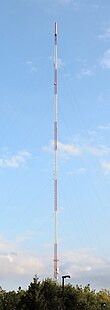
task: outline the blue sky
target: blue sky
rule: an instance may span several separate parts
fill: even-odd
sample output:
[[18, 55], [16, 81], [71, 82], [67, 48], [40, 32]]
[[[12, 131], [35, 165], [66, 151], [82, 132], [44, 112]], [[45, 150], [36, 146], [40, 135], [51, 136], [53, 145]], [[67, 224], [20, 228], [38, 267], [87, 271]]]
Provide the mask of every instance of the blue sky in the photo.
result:
[[110, 88], [109, 84], [110, 72], [110, 0], [103, 1], [95, 0], [46, 0], [5, 0], [0, 4], [0, 39], [1, 43], [0, 56], [0, 173], [0, 211], [1, 215], [0, 226], [0, 285], [5, 289], [17, 289], [19, 285], [26, 288], [35, 274], [41, 279], [47, 277], [53, 277], [54, 209], [53, 196], [54, 159], [53, 148], [54, 94], [54, 70], [53, 66], [54, 58], [54, 22], [58, 22], [58, 144], [59, 148], [58, 161], [58, 249], [59, 263], [59, 282], [63, 273], [69, 273], [71, 277], [70, 282], [74, 284], [80, 284], [85, 285], [90, 282], [92, 288], [97, 289], [105, 288], [110, 289], [110, 244], [109, 240], [110, 224], [110, 109]]

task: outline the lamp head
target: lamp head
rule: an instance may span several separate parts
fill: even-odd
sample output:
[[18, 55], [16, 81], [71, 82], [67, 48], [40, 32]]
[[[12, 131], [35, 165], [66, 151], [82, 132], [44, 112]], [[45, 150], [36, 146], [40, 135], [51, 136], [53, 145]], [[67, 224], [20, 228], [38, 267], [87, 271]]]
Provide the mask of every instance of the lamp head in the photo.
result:
[[70, 278], [70, 275], [65, 275], [63, 276], [61, 277], [63, 278]]

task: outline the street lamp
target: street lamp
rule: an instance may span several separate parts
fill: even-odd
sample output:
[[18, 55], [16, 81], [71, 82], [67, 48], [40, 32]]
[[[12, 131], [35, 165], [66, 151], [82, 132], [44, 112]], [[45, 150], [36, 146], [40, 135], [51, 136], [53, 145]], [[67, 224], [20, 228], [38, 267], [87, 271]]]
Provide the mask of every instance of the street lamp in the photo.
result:
[[62, 278], [62, 310], [64, 310], [64, 282], [66, 278], [70, 278], [70, 275], [63, 275]]

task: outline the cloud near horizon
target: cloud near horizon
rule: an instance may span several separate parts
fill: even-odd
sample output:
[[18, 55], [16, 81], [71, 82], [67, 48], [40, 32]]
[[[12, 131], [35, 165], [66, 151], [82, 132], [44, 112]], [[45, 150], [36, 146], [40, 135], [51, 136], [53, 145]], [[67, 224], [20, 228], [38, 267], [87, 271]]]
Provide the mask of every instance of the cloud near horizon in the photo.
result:
[[[50, 256], [49, 259], [47, 253], [40, 255], [40, 257], [31, 251], [31, 253], [24, 251], [21, 245], [17, 243], [17, 239], [13, 242], [6, 240], [0, 235], [0, 265], [1, 285], [3, 289], [7, 289], [7, 277], [10, 284], [9, 290], [16, 289], [20, 286], [26, 288], [36, 273], [40, 280], [48, 277], [53, 278], [53, 262]], [[61, 254], [59, 258], [59, 281], [61, 278], [62, 274], [70, 274], [71, 278], [71, 283], [75, 285], [86, 285], [90, 283], [94, 289], [108, 288], [108, 283], [110, 286], [110, 260], [96, 256], [91, 249], [80, 249], [76, 251], [72, 250]]]
[[1, 234], [0, 239], [0, 268], [1, 286], [3, 281], [5, 286], [4, 289], [7, 289], [7, 277], [12, 283], [11, 279], [13, 279], [14, 277], [13, 284], [13, 288], [10, 287], [10, 289], [15, 289], [15, 282], [17, 286], [16, 289], [17, 289], [19, 285], [24, 285], [25, 287], [29, 284], [28, 282], [26, 286], [26, 281], [29, 281], [36, 273], [40, 274], [44, 273], [44, 261], [39, 256], [32, 253], [28, 253], [23, 250], [22, 247], [22, 240], [20, 244], [19, 240], [19, 236], [16, 240], [12, 241], [4, 239]]
[[110, 259], [107, 259], [96, 256], [93, 252], [94, 251], [82, 249], [78, 251], [71, 251], [64, 254], [62, 258], [63, 262], [63, 263], [61, 267], [62, 272], [66, 273], [71, 275], [72, 280], [72, 283], [80, 285], [87, 285], [88, 283], [91, 285], [92, 289], [96, 289], [99, 290], [103, 288], [109, 289], [110, 285], [110, 272], [108, 271], [110, 266]]

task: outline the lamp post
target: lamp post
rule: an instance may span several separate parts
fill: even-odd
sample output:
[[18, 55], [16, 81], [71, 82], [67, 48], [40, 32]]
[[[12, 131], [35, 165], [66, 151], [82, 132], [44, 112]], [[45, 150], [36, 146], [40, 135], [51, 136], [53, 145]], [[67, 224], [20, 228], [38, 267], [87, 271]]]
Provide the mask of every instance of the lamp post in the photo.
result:
[[64, 282], [66, 278], [70, 278], [70, 275], [63, 275], [62, 278], [62, 310], [64, 310]]

